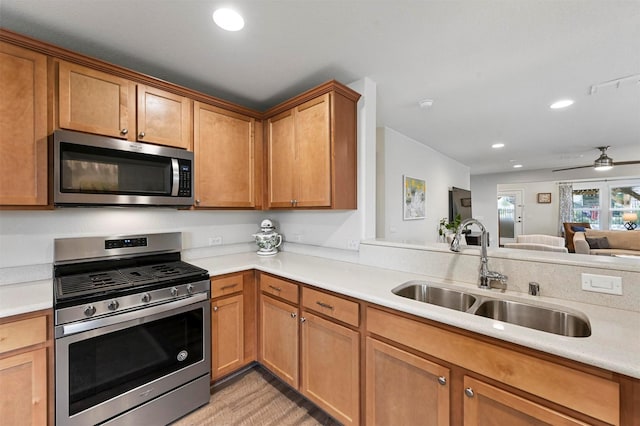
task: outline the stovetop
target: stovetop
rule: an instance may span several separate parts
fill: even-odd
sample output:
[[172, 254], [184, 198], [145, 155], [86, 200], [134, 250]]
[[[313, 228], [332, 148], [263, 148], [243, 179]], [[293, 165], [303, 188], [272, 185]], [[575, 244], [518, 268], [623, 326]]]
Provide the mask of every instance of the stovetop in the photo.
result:
[[[146, 265], [126, 267], [129, 262], [125, 262], [124, 268], [101, 269], [99, 264], [94, 266], [83, 264], [84, 272], [55, 277], [56, 289], [56, 302], [71, 298], [78, 299], [82, 296], [103, 295], [125, 291], [134, 288], [139, 292], [151, 287], [170, 286], [176, 282], [191, 278], [199, 278], [207, 274], [205, 270], [179, 260]], [[107, 265], [113, 266], [113, 262]], [[97, 269], [91, 271], [92, 267]]]

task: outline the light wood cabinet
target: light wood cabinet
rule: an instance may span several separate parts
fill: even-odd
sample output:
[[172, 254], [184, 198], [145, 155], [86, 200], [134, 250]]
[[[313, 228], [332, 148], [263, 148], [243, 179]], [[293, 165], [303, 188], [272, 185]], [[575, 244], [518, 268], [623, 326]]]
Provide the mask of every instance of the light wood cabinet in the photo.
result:
[[260, 328], [259, 339], [260, 343], [259, 358], [260, 362], [283, 381], [298, 390], [299, 380], [299, 358], [298, 307], [275, 299], [262, 293], [260, 299]]
[[384, 426], [393, 424], [404, 425], [449, 426], [450, 395], [450, 372], [447, 368], [380, 341], [366, 337], [366, 424]]
[[128, 79], [69, 62], [58, 61], [58, 124], [60, 128], [92, 133], [134, 141], [145, 142], [187, 149], [191, 149], [192, 129], [191, 102], [188, 98], [142, 84], [137, 84]]
[[498, 425], [525, 426], [540, 424], [545, 424], [557, 426], [575, 426], [580, 425], [585, 426], [589, 424], [531, 401], [471, 377], [465, 376], [464, 381], [465, 396], [464, 401], [464, 426]]
[[194, 140], [196, 188], [196, 207], [217, 207], [254, 208], [261, 205], [262, 192], [261, 187], [261, 139], [262, 125], [253, 118], [199, 102], [194, 102]]
[[[548, 424], [573, 424], [592, 423], [594, 419], [604, 423], [616, 425], [621, 424], [620, 413], [621, 388], [612, 373], [589, 367], [555, 362], [530, 351], [503, 346], [462, 333], [458, 333], [423, 321], [369, 307], [367, 311], [367, 331], [375, 336], [380, 336], [420, 352], [426, 356], [443, 360], [477, 376], [489, 377], [494, 383], [486, 385], [470, 376], [456, 382], [451, 381], [452, 389], [459, 389], [458, 401], [464, 398], [464, 419], [466, 424], [538, 424], [531, 419], [559, 419]], [[494, 423], [482, 423], [489, 420], [485, 413], [492, 413], [506, 421]], [[458, 414], [463, 411], [463, 406], [452, 406], [451, 413]], [[470, 388], [475, 395], [469, 398], [466, 388]], [[544, 402], [553, 401], [553, 408]], [[396, 390], [386, 389], [390, 393]]]
[[41, 315], [23, 319], [24, 315], [16, 319], [10, 318], [0, 319], [0, 371], [0, 418], [6, 425], [19, 424], [39, 426], [48, 424], [48, 410], [49, 402], [48, 390], [49, 376], [48, 367], [49, 363], [48, 352], [50, 346], [47, 329], [47, 316]]
[[359, 349], [359, 342], [360, 336], [358, 332], [333, 322], [324, 319], [305, 310], [302, 314], [301, 321], [301, 377], [300, 392], [343, 424], [358, 425], [360, 412]]
[[98, 134], [102, 135], [130, 140], [135, 140], [136, 134], [136, 86], [132, 81], [76, 64], [63, 61], [58, 62], [58, 124], [60, 128]]
[[192, 102], [189, 98], [145, 85], [137, 84], [137, 141], [152, 143], [192, 150]]
[[47, 134], [47, 57], [39, 53], [0, 41], [0, 206], [44, 206], [48, 205]]
[[212, 382], [245, 366], [256, 360], [256, 313], [257, 309], [255, 280], [253, 271], [246, 271], [211, 278], [211, 334]]
[[216, 379], [225, 375], [241, 367], [244, 361], [244, 345], [243, 298], [242, 293], [238, 295], [212, 301], [212, 312], [211, 316], [212, 326], [212, 378]]
[[336, 82], [329, 82], [267, 112], [267, 178], [268, 182], [267, 201], [267, 208], [316, 208], [355, 209], [357, 205], [357, 168], [356, 103], [359, 95]]

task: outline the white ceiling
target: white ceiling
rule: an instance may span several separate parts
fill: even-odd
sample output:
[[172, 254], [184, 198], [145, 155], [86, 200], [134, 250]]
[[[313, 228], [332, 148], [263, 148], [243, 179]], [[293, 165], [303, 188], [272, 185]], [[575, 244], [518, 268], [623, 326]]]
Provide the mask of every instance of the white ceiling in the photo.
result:
[[[589, 165], [599, 154], [595, 146], [612, 145], [608, 153], [615, 161], [640, 160], [640, 81], [588, 93], [591, 85], [640, 73], [640, 0], [561, 0], [448, 1], [364, 0], [255, 0], [251, 1], [151, 0], [0, 0], [0, 26], [256, 109], [262, 110], [334, 77], [345, 84], [367, 76], [377, 84], [377, 124], [394, 129], [471, 167], [472, 174], [512, 171], [514, 161], [523, 164], [523, 170]], [[232, 34], [215, 27], [210, 16], [215, 8], [223, 5], [231, 6], [245, 15], [246, 29]], [[547, 105], [565, 96], [577, 101], [566, 110], [551, 111]], [[431, 109], [421, 109], [417, 102], [426, 98], [435, 100]], [[496, 141], [507, 145], [500, 152], [489, 148]]]

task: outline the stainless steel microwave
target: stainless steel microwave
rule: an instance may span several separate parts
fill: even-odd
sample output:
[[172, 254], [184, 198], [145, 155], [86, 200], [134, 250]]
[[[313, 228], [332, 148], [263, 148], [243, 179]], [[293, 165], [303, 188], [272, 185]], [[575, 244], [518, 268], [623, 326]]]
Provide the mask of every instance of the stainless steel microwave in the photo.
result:
[[167, 206], [184, 207], [193, 205], [194, 200], [193, 185], [194, 178], [193, 174], [194, 158], [193, 152], [180, 149], [117, 139], [77, 132], [61, 130], [53, 133], [54, 186], [53, 191], [54, 206]]

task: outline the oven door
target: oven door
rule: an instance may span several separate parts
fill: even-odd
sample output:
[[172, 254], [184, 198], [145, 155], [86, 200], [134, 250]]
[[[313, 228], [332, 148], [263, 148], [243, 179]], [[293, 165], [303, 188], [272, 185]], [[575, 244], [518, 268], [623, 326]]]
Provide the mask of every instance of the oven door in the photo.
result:
[[56, 328], [56, 423], [60, 425], [84, 425], [100, 423], [153, 399], [194, 380], [210, 375], [210, 304], [207, 294], [203, 293], [168, 303], [99, 319], [64, 325]]

